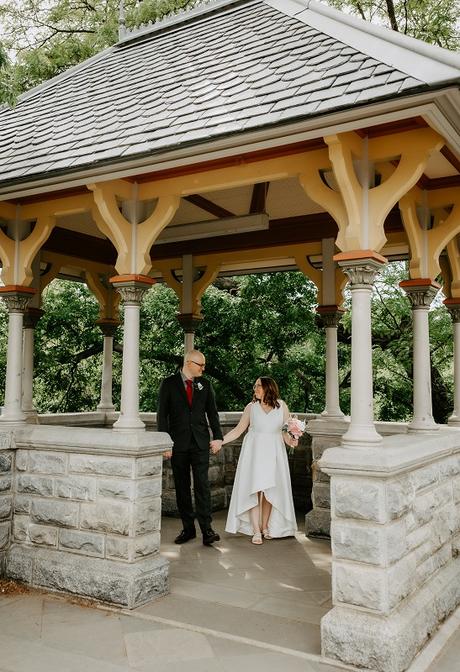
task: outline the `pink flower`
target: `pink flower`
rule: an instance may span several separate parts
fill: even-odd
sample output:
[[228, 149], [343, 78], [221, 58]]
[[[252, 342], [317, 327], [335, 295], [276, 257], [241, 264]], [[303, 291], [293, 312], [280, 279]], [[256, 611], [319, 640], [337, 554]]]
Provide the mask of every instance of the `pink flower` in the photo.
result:
[[294, 415], [289, 417], [286, 423], [282, 427], [282, 431], [286, 432], [288, 435], [297, 440], [304, 434], [306, 426], [305, 422], [298, 419], [297, 416]]

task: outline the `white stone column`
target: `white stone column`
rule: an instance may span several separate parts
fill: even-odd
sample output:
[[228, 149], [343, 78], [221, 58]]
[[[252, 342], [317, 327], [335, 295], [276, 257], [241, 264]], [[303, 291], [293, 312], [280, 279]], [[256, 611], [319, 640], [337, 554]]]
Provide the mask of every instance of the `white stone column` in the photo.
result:
[[439, 426], [434, 422], [432, 411], [431, 374], [430, 345], [428, 314], [431, 304], [439, 289], [439, 285], [430, 279], [417, 279], [400, 282], [400, 286], [404, 289], [411, 303], [413, 320], [413, 418], [408, 427], [408, 431], [431, 431], [438, 430]]
[[356, 448], [379, 445], [382, 439], [375, 429], [373, 411], [372, 350], [371, 323], [371, 300], [374, 281], [377, 274], [386, 262], [385, 258], [371, 251], [363, 251], [359, 257], [349, 258], [352, 253], [346, 253], [338, 254], [335, 258], [349, 279], [349, 286], [352, 298], [352, 334], [351, 381], [351, 420], [349, 428], [342, 438], [342, 445], [347, 447]]
[[121, 296], [124, 303], [124, 326], [123, 349], [122, 379], [120, 417], [113, 426], [114, 430], [124, 431], [145, 430], [145, 425], [139, 417], [139, 340], [140, 306], [143, 296], [155, 281], [148, 276], [134, 275], [116, 276], [110, 280]]
[[454, 385], [453, 396], [454, 406], [452, 415], [448, 418], [448, 424], [452, 426], [460, 426], [460, 299], [449, 298], [444, 301], [444, 303], [449, 311], [453, 324], [453, 354], [454, 376]]
[[23, 358], [22, 381], [22, 410], [26, 417], [32, 420], [37, 417], [37, 411], [33, 402], [33, 387], [34, 365], [34, 336], [36, 326], [44, 311], [38, 308], [29, 307], [24, 314], [23, 323]]
[[5, 286], [0, 289], [0, 295], [8, 307], [9, 315], [6, 377], [4, 410], [0, 418], [0, 423], [14, 425], [24, 423], [27, 417], [22, 410], [22, 381], [23, 333], [23, 318], [28, 302], [36, 292], [34, 288], [19, 286]]
[[103, 334], [103, 355], [101, 385], [101, 395], [100, 402], [96, 409], [101, 412], [113, 412], [115, 409], [112, 398], [112, 376], [113, 354], [113, 336], [119, 324], [118, 320], [108, 319], [101, 319], [96, 322]]
[[337, 328], [344, 311], [335, 306], [319, 306], [317, 309], [321, 322], [325, 329], [326, 351], [325, 401], [325, 408], [322, 414], [323, 417], [332, 418], [342, 418], [344, 415], [340, 407], [338, 369], [337, 340]]

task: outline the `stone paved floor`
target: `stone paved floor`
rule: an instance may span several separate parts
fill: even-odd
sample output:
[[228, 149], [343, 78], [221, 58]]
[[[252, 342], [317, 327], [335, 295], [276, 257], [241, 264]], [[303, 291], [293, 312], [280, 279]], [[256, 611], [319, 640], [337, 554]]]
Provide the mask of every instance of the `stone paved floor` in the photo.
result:
[[[335, 672], [346, 668], [320, 662], [319, 621], [330, 607], [330, 555], [328, 542], [307, 540], [300, 532], [296, 539], [274, 540], [259, 547], [251, 545], [247, 538], [222, 534], [222, 541], [211, 548], [203, 547], [200, 538], [178, 548], [172, 543], [179, 526], [178, 520], [164, 519], [162, 552], [171, 562], [171, 594], [132, 612], [84, 607], [57, 596], [34, 592], [23, 595], [0, 597], [0, 672], [136, 672], [183, 672], [186, 666], [187, 672]], [[455, 672], [460, 655], [460, 631], [447, 640], [441, 655], [429, 667], [424, 659], [415, 662], [412, 672]], [[216, 517], [215, 526], [220, 532], [224, 526], [224, 519], [221, 513]], [[449, 636], [460, 623], [458, 615], [451, 623]]]

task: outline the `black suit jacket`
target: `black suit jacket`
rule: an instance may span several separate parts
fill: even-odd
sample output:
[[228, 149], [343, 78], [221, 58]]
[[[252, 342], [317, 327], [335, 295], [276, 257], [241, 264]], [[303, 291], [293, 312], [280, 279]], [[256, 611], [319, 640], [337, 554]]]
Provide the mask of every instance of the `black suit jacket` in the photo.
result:
[[164, 379], [160, 387], [157, 414], [157, 430], [169, 433], [174, 443], [173, 451], [184, 451], [189, 448], [193, 438], [200, 449], [208, 451], [210, 439], [208, 421], [211, 428], [213, 439], [222, 439], [223, 437], [216, 406], [214, 392], [210, 382], [202, 377], [195, 379], [193, 392], [192, 407], [189, 406], [184, 383], [180, 372]]

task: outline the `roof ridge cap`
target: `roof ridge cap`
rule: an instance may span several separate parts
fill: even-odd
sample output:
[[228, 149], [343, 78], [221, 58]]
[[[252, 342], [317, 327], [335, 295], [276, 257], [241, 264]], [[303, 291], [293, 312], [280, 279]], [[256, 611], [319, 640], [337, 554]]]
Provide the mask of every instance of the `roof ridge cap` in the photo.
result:
[[198, 20], [221, 9], [242, 4], [252, 4], [261, 0], [204, 0], [203, 4], [199, 4], [191, 9], [184, 9], [174, 14], [169, 14], [156, 21], [143, 24], [137, 28], [126, 31], [124, 35], [118, 41], [115, 46], [123, 46], [128, 43], [140, 39], [153, 33], [157, 33], [171, 29], [178, 29], [192, 21]]
[[302, 4], [305, 10], [309, 10], [336, 21], [340, 18], [340, 22], [346, 24], [352, 28], [364, 31], [383, 40], [404, 48], [411, 47], [411, 50], [422, 56], [435, 60], [443, 64], [460, 69], [460, 53], [452, 51], [442, 47], [428, 43], [408, 35], [392, 30], [388, 27], [375, 24], [355, 16], [349, 15], [329, 6], [318, 0], [292, 0], [298, 4]]

